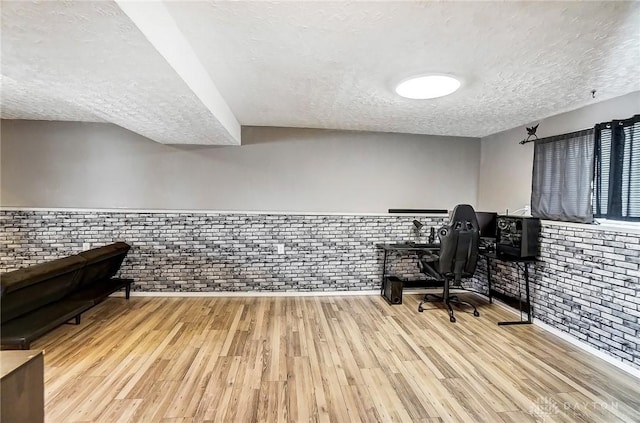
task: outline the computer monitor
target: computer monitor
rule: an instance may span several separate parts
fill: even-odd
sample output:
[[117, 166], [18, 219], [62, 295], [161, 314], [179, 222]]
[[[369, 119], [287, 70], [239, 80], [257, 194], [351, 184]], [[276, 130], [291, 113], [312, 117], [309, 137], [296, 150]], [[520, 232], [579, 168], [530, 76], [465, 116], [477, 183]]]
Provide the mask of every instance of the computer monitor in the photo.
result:
[[488, 238], [495, 239], [497, 235], [497, 228], [496, 223], [497, 217], [497, 213], [493, 212], [476, 212], [476, 217], [478, 222], [480, 235], [481, 238]]

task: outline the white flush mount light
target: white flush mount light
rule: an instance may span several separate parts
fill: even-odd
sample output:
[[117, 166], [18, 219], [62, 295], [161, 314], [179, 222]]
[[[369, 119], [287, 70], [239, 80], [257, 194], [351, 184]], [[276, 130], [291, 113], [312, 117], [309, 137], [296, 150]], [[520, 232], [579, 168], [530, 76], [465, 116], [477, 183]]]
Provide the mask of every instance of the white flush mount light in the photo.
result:
[[410, 78], [400, 83], [396, 88], [396, 93], [403, 97], [411, 99], [431, 99], [445, 96], [451, 94], [457, 90], [461, 85], [460, 81], [453, 77], [442, 75], [429, 75]]

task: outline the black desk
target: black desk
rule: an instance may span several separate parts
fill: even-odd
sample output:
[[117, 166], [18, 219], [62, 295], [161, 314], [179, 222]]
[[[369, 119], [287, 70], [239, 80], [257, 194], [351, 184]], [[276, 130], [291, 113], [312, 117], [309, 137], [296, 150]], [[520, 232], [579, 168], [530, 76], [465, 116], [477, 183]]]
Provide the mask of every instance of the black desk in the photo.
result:
[[[434, 243], [425, 244], [411, 243], [396, 243], [392, 244], [376, 244], [376, 247], [383, 250], [383, 265], [381, 283], [381, 295], [384, 295], [385, 290], [390, 277], [395, 275], [387, 275], [387, 258], [389, 252], [412, 253], [419, 256], [432, 255], [436, 261], [437, 257], [433, 255], [438, 253], [440, 248], [440, 244]], [[419, 281], [403, 281], [403, 286], [411, 286], [415, 287], [422, 286], [427, 287], [432, 285], [437, 287], [441, 281], [425, 280]]]
[[[389, 278], [395, 276], [387, 274], [387, 258], [389, 252], [414, 253], [420, 257], [431, 256], [433, 261], [437, 260], [440, 247], [440, 243], [429, 243], [425, 244], [411, 243], [396, 243], [394, 244], [376, 244], [377, 248], [383, 249], [384, 253], [383, 262], [383, 267], [381, 285], [381, 295], [384, 295], [385, 289], [387, 288], [386, 284], [389, 282]], [[441, 279], [427, 279], [416, 281], [403, 281], [403, 287], [442, 287], [445, 281]], [[464, 290], [474, 292], [488, 297], [490, 303], [492, 303], [491, 279], [488, 274], [488, 293], [467, 289]], [[487, 261], [487, 266], [489, 269], [489, 264]]]
[[[518, 258], [498, 255], [494, 252], [485, 252], [480, 254], [486, 258], [488, 287], [491, 294], [491, 265], [490, 260], [498, 260], [510, 263], [516, 263], [519, 272], [520, 268], [519, 263], [523, 263], [525, 284], [527, 320], [522, 320], [522, 297], [520, 294], [518, 299], [519, 303], [519, 307], [521, 314], [521, 319], [518, 321], [514, 321], [498, 322], [498, 325], [509, 325], [532, 324], [533, 312], [533, 308], [530, 299], [530, 289], [528, 264], [537, 262], [535, 258]], [[520, 283], [520, 278], [518, 278], [518, 283]]]

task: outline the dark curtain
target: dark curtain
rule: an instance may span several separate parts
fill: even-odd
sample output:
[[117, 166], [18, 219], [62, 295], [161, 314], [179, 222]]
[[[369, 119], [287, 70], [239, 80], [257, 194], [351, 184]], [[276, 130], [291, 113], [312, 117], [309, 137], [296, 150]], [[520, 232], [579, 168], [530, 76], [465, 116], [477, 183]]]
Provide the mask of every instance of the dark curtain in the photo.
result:
[[594, 129], [582, 131], [548, 138], [535, 142], [531, 204], [532, 216], [545, 219], [586, 223], [593, 223], [592, 192], [592, 183], [594, 171]]
[[640, 114], [629, 119], [613, 121], [596, 125], [595, 132], [595, 152], [594, 207], [595, 217], [616, 220], [640, 220]]

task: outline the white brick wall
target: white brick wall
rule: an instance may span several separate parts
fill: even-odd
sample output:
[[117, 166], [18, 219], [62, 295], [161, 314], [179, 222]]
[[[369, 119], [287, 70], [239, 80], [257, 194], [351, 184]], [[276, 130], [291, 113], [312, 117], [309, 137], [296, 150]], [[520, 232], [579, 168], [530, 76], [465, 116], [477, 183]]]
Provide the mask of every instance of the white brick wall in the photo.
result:
[[[531, 293], [534, 312], [534, 317], [640, 369], [640, 235], [577, 228], [569, 226], [542, 224], [540, 261], [530, 268]], [[492, 261], [492, 288], [502, 293], [513, 296], [517, 295], [517, 277], [521, 278], [524, 293], [524, 282], [515, 265], [498, 261]], [[473, 282], [480, 284], [486, 280], [486, 266], [482, 259]]]
[[[121, 275], [135, 279], [134, 291], [307, 291], [370, 290], [379, 288], [382, 270], [382, 252], [374, 247], [376, 243], [410, 240], [427, 242], [414, 236], [412, 220], [417, 218], [428, 227], [442, 225], [444, 217], [393, 216], [364, 216], [190, 213], [142, 213], [47, 211], [6, 211], [0, 211], [0, 271], [6, 271], [79, 252], [87, 245], [94, 247], [123, 240], [133, 246], [121, 268]], [[389, 261], [389, 270], [409, 278], [419, 277], [415, 258], [406, 256]], [[285, 255], [276, 255], [276, 244], [285, 244]]]
[[[379, 289], [383, 254], [374, 247], [376, 243], [406, 240], [427, 241], [415, 238], [412, 222], [416, 217], [428, 227], [440, 227], [446, 219], [437, 217], [384, 216], [187, 213], [145, 213], [46, 211], [0, 211], [0, 271], [6, 271], [83, 251], [85, 244], [94, 247], [121, 240], [131, 244], [132, 248], [121, 270], [121, 276], [135, 278], [134, 291], [322, 291]], [[543, 225], [540, 262], [530, 268], [530, 275], [534, 312], [536, 318], [624, 361], [640, 369], [640, 235], [626, 234], [596, 230], [583, 230], [568, 226]], [[493, 289], [516, 296], [518, 274], [514, 264], [492, 261]], [[390, 270], [409, 278], [419, 278], [414, 257], [406, 256], [389, 260]], [[481, 258], [472, 286], [475, 290], [486, 291], [486, 265]], [[285, 244], [285, 255], [276, 254], [275, 244]]]

